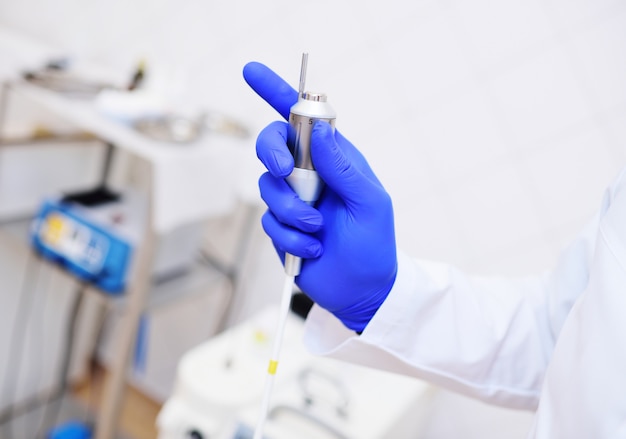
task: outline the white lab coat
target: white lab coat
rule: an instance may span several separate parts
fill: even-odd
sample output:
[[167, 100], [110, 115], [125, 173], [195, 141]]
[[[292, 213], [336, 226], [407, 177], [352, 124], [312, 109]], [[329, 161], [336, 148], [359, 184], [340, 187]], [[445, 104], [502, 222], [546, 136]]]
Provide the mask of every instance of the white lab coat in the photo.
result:
[[446, 388], [498, 405], [537, 411], [529, 438], [554, 439], [626, 438], [626, 178], [623, 173], [607, 191], [598, 216], [563, 254], [555, 271], [540, 276], [518, 279], [471, 277], [448, 265], [414, 260], [400, 253], [397, 280], [387, 299], [361, 335], [357, 336], [324, 310], [315, 306], [307, 319], [305, 342], [313, 352], [427, 380]]

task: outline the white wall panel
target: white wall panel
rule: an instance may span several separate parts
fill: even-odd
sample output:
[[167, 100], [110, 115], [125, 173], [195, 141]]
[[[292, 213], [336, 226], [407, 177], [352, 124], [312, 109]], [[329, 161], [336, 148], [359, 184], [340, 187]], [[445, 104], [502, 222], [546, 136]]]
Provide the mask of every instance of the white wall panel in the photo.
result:
[[[562, 247], [598, 208], [604, 188], [626, 161], [626, 3], [615, 0], [416, 1], [314, 2], [229, 0], [146, 1], [0, 0], [0, 23], [66, 48], [67, 52], [127, 74], [142, 56], [148, 60], [149, 83], [172, 96], [184, 109], [216, 109], [239, 117], [256, 130], [278, 117], [248, 89], [241, 77], [242, 66], [251, 59], [266, 62], [293, 84], [297, 83], [301, 51], [309, 51], [309, 87], [327, 92], [338, 113], [338, 128], [363, 150], [394, 198], [400, 248], [420, 257], [448, 260], [470, 271], [482, 273], [522, 274], [550, 268]], [[245, 284], [253, 302], [278, 300], [278, 292], [267, 287], [281, 282], [266, 275], [280, 276], [277, 259], [266, 255], [272, 251], [258, 251], [259, 256]], [[246, 194], [255, 193], [254, 178], [248, 178]]]

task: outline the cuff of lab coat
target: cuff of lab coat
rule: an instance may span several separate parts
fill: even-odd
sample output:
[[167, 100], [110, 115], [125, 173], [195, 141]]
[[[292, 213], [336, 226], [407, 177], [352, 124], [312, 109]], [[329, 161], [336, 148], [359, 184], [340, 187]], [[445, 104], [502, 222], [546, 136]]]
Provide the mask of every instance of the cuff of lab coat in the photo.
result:
[[415, 289], [417, 275], [414, 261], [408, 256], [399, 251], [398, 256], [398, 271], [394, 285], [385, 301], [360, 335], [344, 326], [332, 313], [316, 305], [312, 309], [307, 318], [304, 339], [305, 344], [310, 351], [317, 355], [331, 355], [336, 353], [348, 344], [353, 342], [374, 345], [379, 345], [391, 333], [400, 320], [405, 318], [404, 309], [411, 293]]

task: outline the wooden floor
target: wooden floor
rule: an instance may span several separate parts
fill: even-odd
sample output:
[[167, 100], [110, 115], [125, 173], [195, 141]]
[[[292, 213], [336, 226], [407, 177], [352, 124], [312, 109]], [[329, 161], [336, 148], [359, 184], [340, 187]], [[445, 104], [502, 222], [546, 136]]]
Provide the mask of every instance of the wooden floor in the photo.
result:
[[[124, 403], [122, 408], [119, 429], [125, 436], [131, 439], [156, 439], [158, 434], [155, 422], [161, 405], [146, 396], [128, 384], [125, 393]], [[92, 373], [90, 378], [75, 386], [73, 390], [74, 396], [93, 411], [97, 413], [98, 406], [100, 402], [103, 389], [107, 379], [107, 374], [105, 370], [97, 366]]]

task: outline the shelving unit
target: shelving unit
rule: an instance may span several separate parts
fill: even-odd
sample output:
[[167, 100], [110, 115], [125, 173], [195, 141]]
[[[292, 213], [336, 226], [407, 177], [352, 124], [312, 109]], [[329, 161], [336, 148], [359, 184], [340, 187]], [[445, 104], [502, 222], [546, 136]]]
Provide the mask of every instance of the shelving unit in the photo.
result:
[[[96, 423], [94, 439], [113, 439], [116, 435], [120, 407], [131, 357], [143, 315], [177, 301], [184, 300], [188, 294], [198, 294], [203, 285], [212, 285], [229, 282], [226, 275], [203, 264], [195, 264], [186, 274], [155, 285], [151, 276], [156, 243], [160, 235], [177, 222], [185, 224], [185, 214], [190, 221], [197, 221], [204, 215], [219, 214], [228, 211], [233, 203], [234, 193], [229, 192], [228, 184], [202, 190], [215, 194], [214, 205], [193, 207], [173, 215], [167, 212], [166, 204], [172, 199], [180, 207], [180, 199], [190, 187], [197, 188], [193, 181], [185, 181], [178, 195], [166, 183], [176, 176], [168, 172], [171, 164], [180, 167], [187, 163], [205, 163], [211, 166], [205, 172], [227, 166], [237, 153], [233, 146], [234, 139], [214, 138], [181, 149], [179, 145], [172, 145], [151, 141], [128, 127], [107, 119], [96, 112], [88, 102], [73, 100], [22, 81], [13, 81], [4, 84], [0, 106], [0, 134], [3, 130], [1, 124], [8, 109], [8, 93], [15, 93], [66, 119], [82, 132], [88, 132], [108, 146], [103, 165], [102, 181], [106, 183], [112, 153], [119, 147], [143, 161], [149, 189], [147, 222], [144, 229], [144, 235], [134, 252], [133, 275], [122, 298], [107, 298], [117, 310], [122, 309], [116, 322], [111, 352], [107, 366], [111, 375], [104, 390], [101, 407]], [[5, 223], [5, 232], [19, 239], [27, 240], [29, 220]], [[0, 135], [0, 148], [14, 147], [3, 140]], [[27, 144], [29, 139], [15, 142], [15, 147]], [[223, 170], [215, 175], [216, 181], [223, 175]], [[219, 301], [224, 307], [227, 299]], [[204, 194], [206, 199], [210, 199], [210, 194]], [[218, 323], [222, 317], [216, 316]]]

